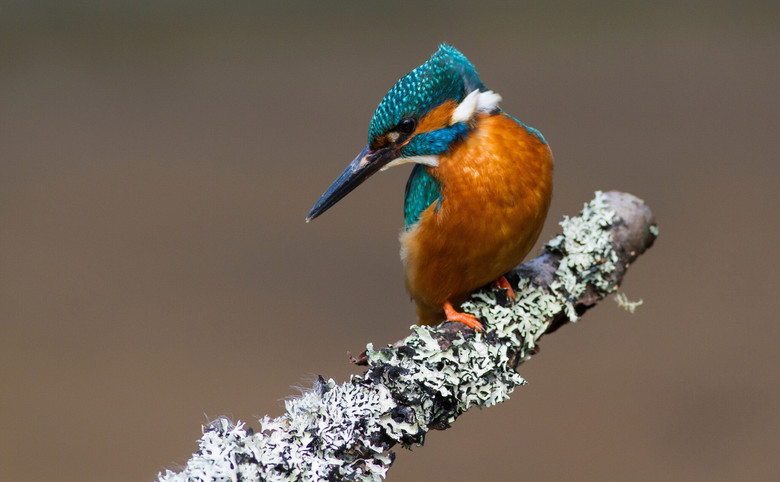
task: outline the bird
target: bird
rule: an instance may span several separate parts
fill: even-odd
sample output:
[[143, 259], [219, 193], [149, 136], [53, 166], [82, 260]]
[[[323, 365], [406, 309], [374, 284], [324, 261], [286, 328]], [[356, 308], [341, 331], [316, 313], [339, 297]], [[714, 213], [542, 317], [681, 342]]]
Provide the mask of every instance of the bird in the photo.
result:
[[401, 164], [413, 164], [404, 195], [404, 226], [399, 236], [406, 288], [416, 305], [418, 325], [435, 325], [447, 320], [461, 323], [478, 330], [485, 329], [476, 316], [456, 310], [476, 290], [491, 283], [506, 289], [513, 300], [514, 294], [504, 275], [521, 263], [539, 237], [551, 202], [553, 178], [553, 156], [546, 140], [540, 132], [506, 113], [498, 106], [501, 96], [485, 87], [472, 63], [457, 49], [444, 42], [427, 61], [398, 80], [379, 104], [369, 124], [367, 145], [332, 183], [308, 213], [307, 222], [319, 216], [375, 173]]

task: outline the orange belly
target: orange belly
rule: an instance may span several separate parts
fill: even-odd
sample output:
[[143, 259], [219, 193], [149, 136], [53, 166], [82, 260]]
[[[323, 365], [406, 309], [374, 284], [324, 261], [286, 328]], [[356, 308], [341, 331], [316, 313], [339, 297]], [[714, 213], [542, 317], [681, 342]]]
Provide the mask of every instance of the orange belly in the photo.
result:
[[442, 200], [439, 206], [429, 206], [421, 215], [417, 224], [401, 235], [401, 256], [404, 263], [406, 287], [417, 305], [419, 324], [434, 324], [444, 320], [442, 306], [447, 300], [457, 305], [465, 300], [471, 292], [503, 275], [520, 263], [534, 245], [544, 224], [552, 192], [552, 155], [548, 146], [511, 118], [501, 114], [492, 116], [480, 116], [476, 129], [450, 153], [440, 156], [438, 167], [429, 167], [427, 171], [441, 183]]

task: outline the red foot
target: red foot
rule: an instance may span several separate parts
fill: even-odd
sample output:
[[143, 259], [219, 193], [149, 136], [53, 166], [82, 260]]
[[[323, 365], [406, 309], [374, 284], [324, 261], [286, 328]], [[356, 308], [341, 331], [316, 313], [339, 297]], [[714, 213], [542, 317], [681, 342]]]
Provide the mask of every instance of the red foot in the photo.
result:
[[481, 323], [476, 317], [470, 314], [459, 312], [454, 309], [450, 302], [445, 302], [443, 306], [447, 320], [462, 323], [472, 328], [480, 331], [484, 331], [483, 325]]
[[497, 288], [505, 289], [507, 296], [513, 304], [516, 300], [516, 296], [514, 291], [507, 279], [503, 275], [497, 279], [494, 283]]

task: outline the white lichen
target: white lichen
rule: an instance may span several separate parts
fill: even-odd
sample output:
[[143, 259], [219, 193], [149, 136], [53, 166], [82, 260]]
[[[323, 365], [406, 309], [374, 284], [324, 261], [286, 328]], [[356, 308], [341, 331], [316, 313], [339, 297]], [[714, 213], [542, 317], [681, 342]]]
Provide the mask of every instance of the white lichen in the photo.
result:
[[313, 389], [287, 401], [285, 415], [272, 419], [267, 416], [261, 420], [262, 429], [256, 433], [245, 431], [241, 423], [233, 425], [226, 420], [218, 420], [205, 429], [198, 451], [180, 473], [169, 471], [159, 476], [161, 481], [227, 481], [338, 480], [377, 481], [383, 479], [392, 461], [391, 445], [399, 443], [405, 446], [422, 443], [427, 432], [433, 428], [444, 428], [472, 406], [487, 407], [506, 400], [516, 386], [527, 383], [514, 369], [518, 364], [532, 355], [539, 339], [546, 331], [554, 317], [562, 313], [572, 322], [578, 319], [574, 303], [590, 286], [602, 297], [616, 288], [607, 276], [615, 269], [618, 258], [612, 247], [611, 225], [615, 213], [608, 208], [605, 195], [597, 191], [595, 198], [585, 206], [580, 216], [562, 221], [563, 233], [548, 243], [545, 250], [562, 255], [551, 285], [546, 290], [523, 278], [515, 288], [516, 302], [507, 306], [499, 302], [496, 290], [479, 292], [461, 308], [485, 320], [486, 331], [445, 337], [436, 327], [412, 326], [412, 334], [398, 347], [387, 346], [376, 351], [370, 343], [367, 347], [368, 371], [341, 384], [320, 379]]
[[649, 226], [649, 230], [651, 234], [655, 237], [658, 237], [659, 233], [659, 229], [657, 225], [654, 224]]
[[[614, 271], [618, 258], [612, 246], [611, 232], [606, 229], [611, 225], [615, 212], [607, 208], [605, 195], [601, 191], [597, 191], [593, 200], [585, 205], [579, 217], [572, 218], [566, 217], [560, 223], [564, 232], [547, 244], [547, 248], [563, 252], [564, 255], [556, 272], [555, 280], [551, 286], [553, 290], [571, 301], [576, 300], [586, 289], [589, 285], [595, 288], [604, 296], [617, 288], [610, 284], [607, 275]], [[571, 321], [578, 321], [572, 306], [566, 306], [566, 313]]]
[[643, 300], [641, 299], [637, 301], [630, 301], [624, 293], [618, 293], [613, 297], [618, 306], [624, 309], [630, 313], [634, 314], [637, 307], [641, 306], [643, 304]]

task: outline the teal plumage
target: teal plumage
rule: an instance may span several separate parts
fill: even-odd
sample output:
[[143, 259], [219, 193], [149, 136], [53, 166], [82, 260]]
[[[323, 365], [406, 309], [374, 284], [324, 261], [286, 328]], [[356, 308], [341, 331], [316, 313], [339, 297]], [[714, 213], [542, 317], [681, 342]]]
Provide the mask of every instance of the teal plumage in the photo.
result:
[[427, 172], [424, 165], [416, 164], [413, 169], [407, 182], [405, 193], [404, 212], [405, 230], [407, 231], [418, 221], [421, 214], [428, 207], [435, 202], [441, 202], [441, 184]]
[[474, 67], [462, 53], [447, 44], [441, 44], [436, 53], [426, 62], [413, 70], [397, 82], [386, 95], [377, 108], [370, 124], [368, 133], [369, 145], [376, 139], [390, 131], [405, 117], [419, 118], [449, 98], [459, 102], [468, 94], [476, 89], [484, 92], [485, 88]]
[[[474, 90], [484, 91], [485, 88], [472, 64], [456, 49], [446, 44], [442, 44], [437, 51], [427, 62], [415, 69], [398, 81], [379, 104], [371, 121], [369, 129], [369, 144], [379, 137], [396, 128], [401, 119], [408, 118], [419, 119], [432, 109], [447, 100], [462, 101], [466, 95]], [[406, 231], [417, 222], [422, 212], [432, 204], [441, 201], [441, 184], [425, 170], [425, 166], [417, 164], [413, 169], [407, 182], [404, 201], [404, 221]], [[402, 148], [401, 154], [407, 157], [439, 154], [454, 146], [457, 142], [468, 134], [468, 127], [460, 122], [449, 127], [418, 135]]]
[[440, 154], [448, 149], [456, 147], [455, 142], [467, 136], [469, 129], [464, 123], [457, 123], [451, 126], [436, 130], [431, 132], [421, 133], [415, 136], [401, 149], [401, 153], [404, 157], [408, 157]]

